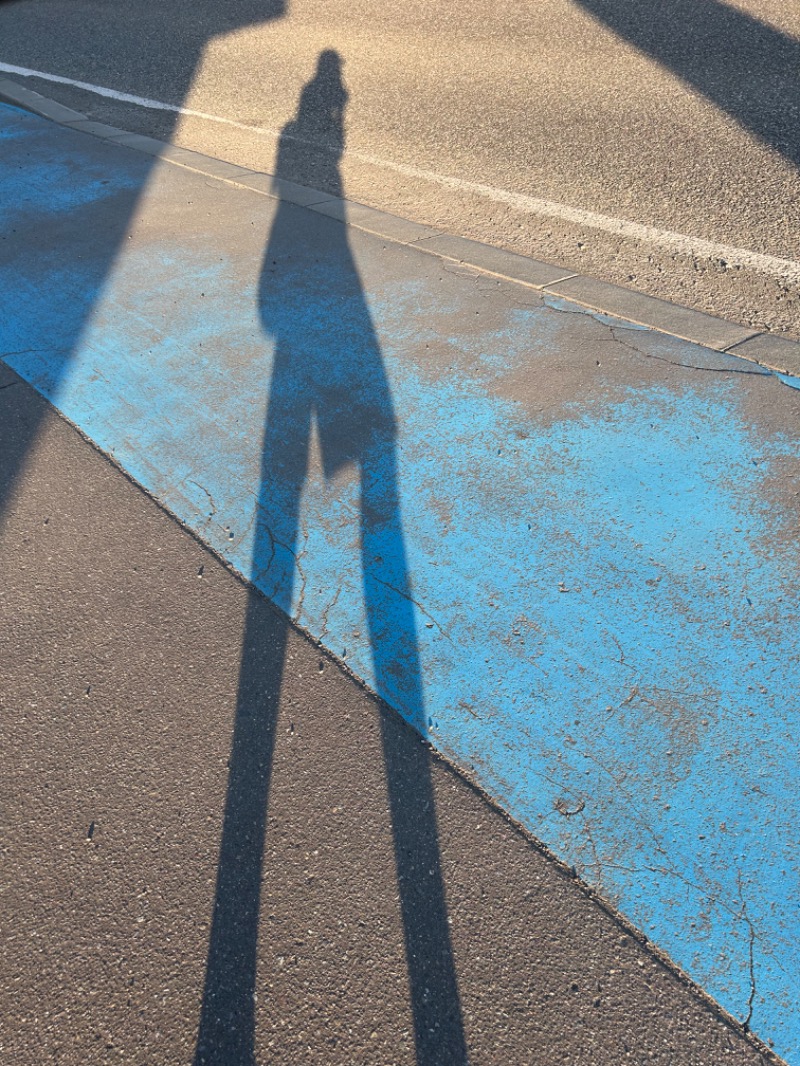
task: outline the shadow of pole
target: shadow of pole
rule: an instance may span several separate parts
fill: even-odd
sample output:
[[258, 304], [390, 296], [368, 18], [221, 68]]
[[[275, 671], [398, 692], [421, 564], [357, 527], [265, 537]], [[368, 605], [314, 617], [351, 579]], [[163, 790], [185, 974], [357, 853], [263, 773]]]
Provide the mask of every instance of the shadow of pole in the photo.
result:
[[[307, 476], [314, 427], [326, 480], [348, 467], [360, 473], [360, 539], [365, 605], [378, 693], [401, 681], [408, 710], [419, 726], [424, 718], [419, 658], [397, 487], [395, 418], [381, 354], [344, 227], [334, 224], [323, 255], [304, 243], [303, 212], [281, 201], [270, 235], [259, 290], [264, 329], [276, 342], [265, 428], [253, 570], [274, 580], [274, 599], [286, 614], [291, 613], [300, 538], [300, 499]], [[246, 618], [225, 813], [195, 1065], [237, 1066], [254, 1061], [254, 1045], [258, 918], [272, 758], [289, 623], [285, 616], [268, 621], [253, 606]], [[418, 1063], [427, 1066], [466, 1063], [467, 1055], [443, 887], [429, 755], [424, 743], [408, 744], [408, 726], [391, 711], [382, 714], [382, 736]], [[276, 174], [332, 190], [342, 189], [338, 166], [344, 143], [343, 116], [347, 97], [336, 52], [322, 52], [315, 75], [303, 89], [296, 117], [283, 129]], [[309, 155], [309, 142], [328, 146]]]
[[721, 0], [606, 0], [574, 0], [577, 4], [609, 29], [682, 79], [743, 127], [800, 168], [800, 41]]
[[[138, 178], [129, 184], [98, 183], [91, 201], [73, 206], [67, 214], [54, 206], [37, 220], [42, 248], [33, 292], [22, 299], [16, 288], [0, 294], [0, 356], [33, 350], [47, 352], [47, 398], [56, 403], [93, 311], [101, 301], [104, 287], [118, 257], [124, 253], [129, 226], [141, 206], [141, 199], [157, 160], [142, 155], [131, 168]], [[254, 24], [280, 20], [287, 14], [288, 0], [231, 0], [225, 5], [213, 0], [178, 0], [172, 5], [152, 5], [142, 16], [121, 5], [115, 12], [101, 11], [102, 24], [90, 27], [93, 51], [97, 60], [114, 63], [121, 26], [132, 31], [125, 39], [126, 61], [130, 68], [168, 81], [169, 97], [181, 104], [187, 98], [206, 49], [214, 38]], [[60, 26], [64, 46], [80, 56], [87, 37], [86, 12], [78, 5]], [[19, 448], [4, 460], [0, 488], [0, 517], [24, 466], [28, 450]], [[19, 203], [0, 204], [3, 227], [13, 232], [17, 213], [24, 224], [31, 225], [26, 216], [28, 190], [23, 188]], [[8, 172], [19, 164], [12, 156], [6, 174], [0, 173], [4, 197], [19, 186], [19, 181], [6, 183]], [[0, 0], [0, 9], [11, 18], [15, 9], [30, 6], [22, 0]], [[39, 414], [26, 430], [29, 448], [34, 446], [39, 429]], [[161, 136], [168, 140], [178, 118], [161, 111], [161, 122], [172, 121]], [[67, 254], [71, 263], [69, 283], [64, 286], [64, 263], [54, 250]], [[48, 173], [48, 186], [56, 193], [59, 180]], [[0, 271], [9, 264], [0, 248]], [[106, 37], [111, 42], [108, 56], [103, 56]], [[47, 159], [48, 171], [61, 160]]]

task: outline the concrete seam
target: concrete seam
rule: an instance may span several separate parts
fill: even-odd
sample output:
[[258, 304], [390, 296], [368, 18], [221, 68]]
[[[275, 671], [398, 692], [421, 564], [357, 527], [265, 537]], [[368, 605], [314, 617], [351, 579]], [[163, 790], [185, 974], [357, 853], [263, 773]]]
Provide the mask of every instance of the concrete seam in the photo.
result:
[[[738, 347], [757, 337], [762, 336], [768, 337], [773, 335], [767, 333], [763, 333], [759, 331], [755, 331], [745, 337], [730, 344], [720, 350], [722, 353], [736, 355], [740, 358], [748, 358], [745, 356], [741, 356], [734, 350]], [[748, 361], [759, 362], [757, 360], [752, 359]], [[800, 348], [800, 343], [797, 347]]]

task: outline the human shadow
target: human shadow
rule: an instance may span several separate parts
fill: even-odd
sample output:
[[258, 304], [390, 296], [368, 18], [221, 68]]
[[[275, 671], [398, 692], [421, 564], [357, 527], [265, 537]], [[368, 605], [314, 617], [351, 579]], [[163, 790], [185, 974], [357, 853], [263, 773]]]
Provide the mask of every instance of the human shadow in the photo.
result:
[[667, 68], [795, 166], [800, 166], [800, 42], [722, 0], [612, 0], [575, 0], [583, 9], [645, 54]]
[[[301, 496], [307, 483], [314, 431], [326, 481], [348, 470], [357, 472], [360, 494], [358, 519], [364, 602], [377, 693], [401, 691], [404, 713], [419, 729], [424, 713], [420, 664], [398, 491], [396, 415], [378, 341], [344, 225], [326, 222], [281, 200], [276, 213], [263, 262], [259, 293], [262, 326], [276, 346], [265, 423], [252, 569], [287, 614], [293, 609], [301, 549]], [[235, 1066], [253, 1062], [259, 905], [272, 762], [289, 619], [265, 621], [255, 602], [247, 611], [213, 914], [195, 1065]], [[428, 748], [421, 743], [410, 745], [398, 717], [388, 710], [380, 719], [418, 1064], [433, 1066], [468, 1062], [443, 885]], [[315, 74], [302, 91], [296, 116], [282, 130], [276, 175], [341, 192], [339, 162], [344, 146], [344, 114], [347, 98], [338, 54], [327, 50], [320, 55]]]

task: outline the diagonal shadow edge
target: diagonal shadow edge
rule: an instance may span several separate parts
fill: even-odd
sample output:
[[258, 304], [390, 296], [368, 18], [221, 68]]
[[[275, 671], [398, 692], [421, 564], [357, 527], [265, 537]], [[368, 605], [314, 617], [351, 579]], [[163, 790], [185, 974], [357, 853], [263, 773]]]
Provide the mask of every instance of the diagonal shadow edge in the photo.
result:
[[663, 0], [658, 4], [643, 0], [571, 0], [598, 23], [692, 87], [744, 129], [796, 167], [800, 167], [800, 41], [753, 16], [720, 0]]

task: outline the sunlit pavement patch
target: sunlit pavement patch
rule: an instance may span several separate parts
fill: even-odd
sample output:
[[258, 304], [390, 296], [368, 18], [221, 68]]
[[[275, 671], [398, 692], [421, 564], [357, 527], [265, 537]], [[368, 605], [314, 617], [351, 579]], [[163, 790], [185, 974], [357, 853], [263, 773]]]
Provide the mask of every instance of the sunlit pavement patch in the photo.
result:
[[603, 894], [724, 1006], [794, 1063], [800, 1063], [796, 945], [800, 939], [800, 779], [797, 756], [798, 628], [798, 396], [756, 366], [488, 279], [350, 231], [338, 223], [167, 167], [3, 108], [0, 348], [6, 359], [141, 484], [338, 656]]

